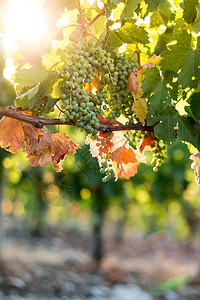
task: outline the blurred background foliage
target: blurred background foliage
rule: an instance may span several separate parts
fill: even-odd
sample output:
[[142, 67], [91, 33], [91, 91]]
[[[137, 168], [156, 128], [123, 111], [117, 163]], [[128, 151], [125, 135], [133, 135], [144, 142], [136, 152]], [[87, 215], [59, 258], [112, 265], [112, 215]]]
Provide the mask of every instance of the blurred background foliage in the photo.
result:
[[19, 153], [15, 155], [11, 155], [3, 149], [0, 153], [1, 166], [0, 170], [2, 198], [2, 212], [4, 216], [18, 221], [22, 229], [40, 236], [47, 227], [59, 224], [65, 229], [74, 228], [90, 231], [95, 239], [92, 250], [94, 257], [101, 259], [103, 254], [102, 243], [102, 234], [103, 226], [114, 230], [117, 242], [121, 240], [124, 231], [128, 232], [136, 231], [142, 234], [150, 234], [162, 230], [175, 238], [186, 239], [199, 235], [200, 225], [200, 205], [199, 200], [200, 192], [194, 181], [194, 175], [191, 169], [187, 146], [181, 143], [177, 143], [169, 148], [167, 161], [161, 166], [158, 172], [154, 173], [150, 164], [140, 166], [138, 174], [131, 180], [121, 180], [102, 183], [102, 179], [96, 159], [91, 157], [88, 146], [83, 144], [85, 134], [74, 128], [68, 128], [67, 132], [75, 141], [79, 141], [82, 147], [74, 156], [70, 155], [63, 163], [63, 171], [56, 174], [51, 166], [43, 168], [32, 168], [28, 165], [24, 153]]

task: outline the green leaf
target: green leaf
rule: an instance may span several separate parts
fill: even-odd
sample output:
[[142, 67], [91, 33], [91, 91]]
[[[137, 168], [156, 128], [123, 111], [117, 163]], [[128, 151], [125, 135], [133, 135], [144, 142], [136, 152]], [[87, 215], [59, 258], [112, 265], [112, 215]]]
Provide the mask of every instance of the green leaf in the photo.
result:
[[191, 48], [191, 35], [186, 33], [182, 37], [177, 38], [178, 42], [176, 45], [172, 46], [167, 50], [161, 53], [162, 58], [160, 65], [164, 74], [167, 70], [171, 70], [177, 72], [179, 71], [178, 78], [179, 76], [179, 84], [181, 84], [185, 87], [189, 86], [193, 88], [197, 87], [198, 80], [200, 77], [200, 67], [199, 69], [200, 61], [200, 50]]
[[149, 68], [144, 72], [144, 76], [145, 76], [142, 82], [142, 88], [144, 95], [144, 97], [148, 97], [152, 92], [154, 92], [156, 86], [159, 82], [161, 78], [159, 72], [159, 70], [155, 67], [151, 67], [153, 68]]
[[190, 98], [189, 97], [188, 101], [190, 104], [190, 108], [193, 116], [196, 121], [199, 121], [200, 119], [200, 92], [195, 92], [197, 93], [192, 94]]
[[159, 118], [159, 116], [156, 112], [152, 106], [148, 105], [147, 118], [146, 117], [147, 123], [148, 126], [154, 125], [158, 120]]
[[111, 3], [114, 3], [116, 5], [123, 1], [124, 0], [111, 0]]
[[171, 41], [173, 40], [173, 27], [167, 27], [164, 33], [160, 35], [159, 36], [157, 44], [155, 49], [155, 53], [156, 55], [160, 55], [160, 53], [166, 50], [167, 50], [166, 44], [167, 44]]
[[16, 74], [15, 77], [15, 81], [20, 84], [23, 85], [30, 85], [35, 83], [36, 82], [40, 82], [46, 79], [52, 72], [53, 71], [49, 71], [44, 67], [40, 65], [39, 67], [37, 66], [33, 66], [29, 69], [18, 69]]
[[158, 7], [160, 3], [164, 3], [167, 1], [165, 0], [145, 0], [146, 4], [148, 4], [147, 12], [150, 12], [157, 11]]
[[151, 14], [150, 23], [150, 28], [157, 27], [158, 27], [163, 24], [163, 20], [159, 12], [153, 12], [152, 16]]
[[184, 11], [183, 16], [186, 22], [189, 24], [194, 22], [196, 18], [197, 14], [196, 6], [198, 5], [198, 0], [184, 0], [183, 5], [183, 9]]
[[122, 20], [126, 19], [127, 18], [136, 10], [138, 6], [141, 1], [139, 0], [127, 0], [126, 2], [120, 18]]
[[156, 87], [154, 93], [154, 95], [149, 98], [149, 101], [150, 103], [154, 108], [157, 112], [159, 112], [168, 105], [171, 104], [171, 99], [168, 92], [168, 88], [167, 88], [165, 83], [163, 79], [162, 78]]
[[57, 75], [55, 72], [51, 72], [47, 79], [39, 83], [34, 87], [27, 92], [17, 97], [15, 102], [17, 106], [21, 107], [24, 109], [28, 108], [30, 109], [34, 108], [36, 111], [42, 108], [47, 102], [49, 98], [48, 97], [51, 93], [53, 88], [53, 84], [55, 83], [57, 79]]
[[197, 13], [196, 18], [193, 24], [192, 23], [192, 28], [197, 34], [200, 30], [200, 7], [198, 6], [196, 6], [196, 9]]
[[31, 109], [35, 106], [36, 106], [36, 110], [41, 104], [41, 100], [43, 99], [39, 99], [37, 96], [39, 90], [40, 84], [39, 82], [37, 85], [25, 93], [17, 97], [15, 101], [16, 105], [23, 108], [24, 109], [28, 108]]
[[16, 97], [16, 95], [14, 87], [12, 83], [6, 79], [2, 78], [0, 78], [0, 107], [3, 106], [9, 106], [13, 105], [14, 100]]
[[165, 3], [160, 3], [158, 8], [158, 12], [159, 12], [163, 20], [164, 25], [168, 25], [167, 24], [169, 20], [174, 20], [175, 16], [172, 12], [172, 7], [170, 2], [169, 1], [165, 1]]
[[176, 133], [174, 129], [174, 128], [177, 124], [177, 117], [169, 115], [160, 115], [159, 120], [160, 118], [160, 123], [155, 126], [154, 128], [154, 132], [157, 137], [158, 135], [158, 138], [163, 140], [163, 141], [167, 143], [171, 143], [175, 141], [176, 137]]
[[182, 142], [183, 141], [188, 142], [192, 144], [196, 147], [196, 140], [199, 133], [199, 132], [195, 126], [194, 124], [194, 120], [191, 118], [187, 117], [187, 118], [180, 116], [178, 118], [178, 128], [177, 132], [178, 136]]
[[125, 43], [126, 43], [130, 44], [138, 42], [137, 43], [145, 44], [149, 43], [148, 38], [148, 34], [144, 28], [145, 27], [138, 26], [134, 24], [130, 23], [126, 23], [124, 26], [119, 29], [115, 30], [107, 30], [101, 35], [100, 40], [98, 44], [101, 44], [106, 48], [111, 51]]
[[142, 83], [142, 89], [144, 93], [144, 97], [148, 97], [151, 95], [150, 94], [154, 93], [149, 99], [150, 104], [157, 113], [161, 111], [169, 104], [171, 104], [171, 99], [169, 95], [169, 90], [166, 85], [164, 79], [162, 79], [159, 73], [159, 70], [155, 67], [156, 68], [151, 68], [147, 69], [144, 73], [145, 77]]

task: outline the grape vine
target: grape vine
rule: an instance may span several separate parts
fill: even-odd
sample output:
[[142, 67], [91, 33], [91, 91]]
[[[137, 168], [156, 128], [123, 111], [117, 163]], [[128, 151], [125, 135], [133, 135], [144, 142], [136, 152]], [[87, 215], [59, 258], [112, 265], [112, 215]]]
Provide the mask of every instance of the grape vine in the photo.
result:
[[[17, 68], [15, 76], [15, 88], [4, 79], [1, 80], [0, 103], [0, 114], [5, 117], [0, 122], [0, 146], [13, 153], [22, 148], [28, 154], [29, 162], [33, 165], [44, 165], [52, 161], [56, 170], [60, 170], [57, 164], [68, 154], [74, 154], [78, 146], [62, 133], [52, 134], [46, 125], [65, 125], [76, 126], [87, 133], [86, 143], [90, 145], [91, 154], [99, 159], [100, 173], [104, 174], [103, 181], [122, 176], [128, 179], [136, 174], [138, 165], [146, 162], [145, 150], [152, 153], [151, 163], [155, 172], [167, 158], [167, 147], [178, 139], [187, 144], [191, 152], [194, 162], [192, 166], [195, 171], [196, 181], [200, 185], [199, 153], [200, 149], [200, 106], [199, 102], [200, 64], [200, 45], [198, 17], [199, 2], [194, 0], [190, 6], [188, 0], [176, 1], [158, 0], [156, 6], [153, 0], [138, 1], [96, 1], [92, 4], [87, 1], [68, 1], [67, 8], [72, 14], [64, 12], [72, 23], [58, 29], [52, 36], [59, 39], [49, 47], [47, 52], [39, 53], [37, 58], [30, 58], [21, 46], [21, 61], [15, 58]], [[0, 71], [1, 75], [5, 66], [3, 49], [1, 49]], [[16, 128], [13, 135], [9, 135], [10, 131], [5, 129], [5, 124], [10, 124]], [[149, 26], [146, 21], [147, 15], [151, 21]], [[59, 33], [63, 34], [62, 39], [58, 38]], [[62, 139], [66, 140], [63, 148]], [[15, 139], [14, 135], [21, 136]], [[32, 126], [28, 131], [28, 125]]]

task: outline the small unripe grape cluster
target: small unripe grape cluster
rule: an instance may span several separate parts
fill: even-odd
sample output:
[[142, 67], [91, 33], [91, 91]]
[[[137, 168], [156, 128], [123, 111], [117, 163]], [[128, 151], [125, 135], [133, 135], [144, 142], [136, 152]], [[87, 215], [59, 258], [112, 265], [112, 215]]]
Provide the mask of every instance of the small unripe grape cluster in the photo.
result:
[[151, 163], [153, 166], [153, 171], [156, 172], [158, 171], [158, 167], [160, 167], [167, 158], [166, 154], [167, 148], [164, 142], [161, 140], [156, 139], [156, 147], [154, 151], [153, 150], [153, 154], [152, 158]]
[[[124, 114], [126, 116], [130, 116], [132, 113], [133, 97], [130, 91], [131, 90], [127, 90], [127, 84], [130, 73], [133, 71], [134, 67], [138, 66], [138, 65], [133, 58], [131, 62], [124, 52], [124, 54], [122, 55], [117, 55], [114, 64], [114, 70], [112, 70], [111, 77], [112, 84], [108, 86], [108, 90], [110, 95], [111, 96], [107, 98], [105, 102], [108, 106], [107, 110], [108, 112], [108, 118], [115, 118], [120, 116], [120, 114]], [[111, 110], [108, 108], [111, 107]]]
[[113, 176], [114, 178], [114, 170], [112, 168], [112, 160], [110, 158], [110, 154], [108, 154], [106, 158], [103, 158], [101, 163], [100, 172], [101, 174], [105, 174], [106, 175], [102, 178], [102, 182], [106, 182], [110, 180]]
[[129, 137], [131, 142], [132, 142], [134, 146], [136, 146], [140, 140], [142, 136], [143, 132], [136, 130], [131, 130], [130, 132], [129, 130], [128, 137]]

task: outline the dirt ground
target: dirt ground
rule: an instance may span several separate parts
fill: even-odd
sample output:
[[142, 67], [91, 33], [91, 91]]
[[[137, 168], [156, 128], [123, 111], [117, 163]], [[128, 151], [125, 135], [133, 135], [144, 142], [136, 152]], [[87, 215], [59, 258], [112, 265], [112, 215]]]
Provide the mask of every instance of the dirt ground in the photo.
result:
[[47, 231], [42, 238], [31, 237], [28, 233], [17, 233], [13, 232], [7, 233], [3, 246], [2, 256], [2, 260], [0, 264], [0, 299], [4, 300], [21, 299], [75, 299], [112, 299], [107, 296], [115, 285], [126, 286], [132, 284], [136, 285], [151, 295], [152, 299], [161, 300], [195, 300], [200, 299], [200, 278], [197, 277], [199, 264], [200, 242], [198, 239], [187, 242], [181, 242], [170, 238], [164, 235], [157, 235], [150, 239], [147, 237], [136, 234], [127, 234], [120, 243], [115, 242], [112, 237], [111, 233], [105, 235], [105, 257], [102, 262], [98, 272], [91, 260], [90, 253], [90, 234], [71, 230], [64, 232], [59, 228]]

